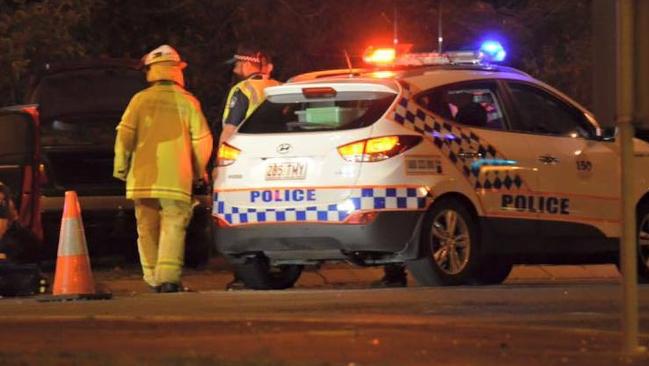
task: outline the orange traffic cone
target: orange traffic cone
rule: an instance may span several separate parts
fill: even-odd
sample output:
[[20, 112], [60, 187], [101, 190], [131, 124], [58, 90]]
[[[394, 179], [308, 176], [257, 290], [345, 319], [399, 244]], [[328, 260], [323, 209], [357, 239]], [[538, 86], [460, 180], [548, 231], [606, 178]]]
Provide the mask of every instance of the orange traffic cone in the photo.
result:
[[58, 252], [53, 289], [53, 295], [73, 295], [79, 298], [83, 298], [88, 299], [95, 298], [95, 286], [92, 274], [80, 208], [76, 192], [72, 191], [65, 191], [65, 200], [58, 247]]

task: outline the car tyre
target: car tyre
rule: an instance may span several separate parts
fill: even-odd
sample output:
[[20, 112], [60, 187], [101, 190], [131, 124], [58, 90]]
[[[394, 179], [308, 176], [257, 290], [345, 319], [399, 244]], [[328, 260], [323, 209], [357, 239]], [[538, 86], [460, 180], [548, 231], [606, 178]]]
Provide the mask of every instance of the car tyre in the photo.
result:
[[643, 283], [649, 283], [649, 204], [644, 203], [638, 207], [637, 216], [637, 240], [638, 250], [637, 254], [638, 258], [638, 282]]
[[475, 218], [463, 204], [456, 200], [450, 199], [443, 199], [434, 204], [426, 215], [421, 236], [421, 258], [407, 262], [408, 268], [419, 284], [425, 286], [446, 286], [470, 284], [475, 284], [481, 281], [477, 276], [481, 257], [479, 229]]
[[257, 290], [277, 290], [291, 288], [299, 278], [304, 267], [300, 265], [289, 265], [271, 266], [267, 257], [260, 254], [253, 257], [247, 258], [244, 263], [234, 264], [234, 266], [237, 276], [246, 286], [246, 288]]

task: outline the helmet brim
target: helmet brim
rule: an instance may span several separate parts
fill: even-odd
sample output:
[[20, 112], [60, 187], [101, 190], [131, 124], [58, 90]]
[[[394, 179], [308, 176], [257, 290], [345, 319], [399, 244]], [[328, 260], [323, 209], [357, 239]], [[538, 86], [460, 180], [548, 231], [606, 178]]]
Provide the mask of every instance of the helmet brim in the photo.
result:
[[158, 65], [162, 66], [179, 67], [180, 69], [184, 69], [189, 65], [184, 61], [175, 62], [173, 61], [163, 61], [159, 62], [155, 62], [147, 65], [142, 62], [140, 64], [140, 68], [144, 70], [148, 67], [152, 67]]

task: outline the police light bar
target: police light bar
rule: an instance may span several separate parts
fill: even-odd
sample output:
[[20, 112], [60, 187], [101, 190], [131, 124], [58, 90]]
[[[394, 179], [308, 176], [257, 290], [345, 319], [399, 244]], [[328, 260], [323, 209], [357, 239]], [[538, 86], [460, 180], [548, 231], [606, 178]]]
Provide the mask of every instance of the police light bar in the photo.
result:
[[448, 58], [450, 63], [455, 64], [478, 64], [482, 62], [483, 58], [479, 51], [451, 51], [444, 53]]
[[451, 52], [439, 53], [434, 52], [426, 53], [411, 53], [402, 55], [395, 60], [395, 65], [405, 66], [443, 65], [448, 64], [477, 64], [481, 63], [482, 58], [480, 57], [480, 53], [476, 51], [449, 51]]
[[479, 64], [503, 61], [506, 55], [505, 51], [501, 44], [495, 41], [489, 41], [482, 44], [480, 50], [462, 51], [450, 51], [442, 53], [433, 52], [415, 53], [411, 53], [407, 52], [412, 45], [408, 45], [408, 49], [398, 48], [368, 48], [363, 57], [365, 62], [376, 66], [415, 66], [438, 65], [469, 64]]

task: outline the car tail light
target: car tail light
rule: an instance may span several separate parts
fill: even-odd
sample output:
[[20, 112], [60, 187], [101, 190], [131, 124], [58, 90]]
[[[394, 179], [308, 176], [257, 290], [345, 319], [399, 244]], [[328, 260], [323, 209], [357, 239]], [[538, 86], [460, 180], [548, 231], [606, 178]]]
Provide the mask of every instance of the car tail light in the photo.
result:
[[358, 211], [360, 212], [355, 212], [348, 216], [344, 223], [347, 224], [355, 224], [366, 225], [372, 223], [376, 218], [379, 212], [373, 211]]
[[387, 159], [397, 155], [419, 144], [422, 140], [421, 136], [404, 135], [398, 136], [388, 136], [372, 138], [354, 142], [338, 147], [339, 154], [347, 161], [360, 162], [375, 162]]
[[217, 166], [226, 166], [230, 165], [235, 162], [238, 157], [240, 153], [240, 150], [226, 143], [222, 143], [218, 149], [217, 158]]

